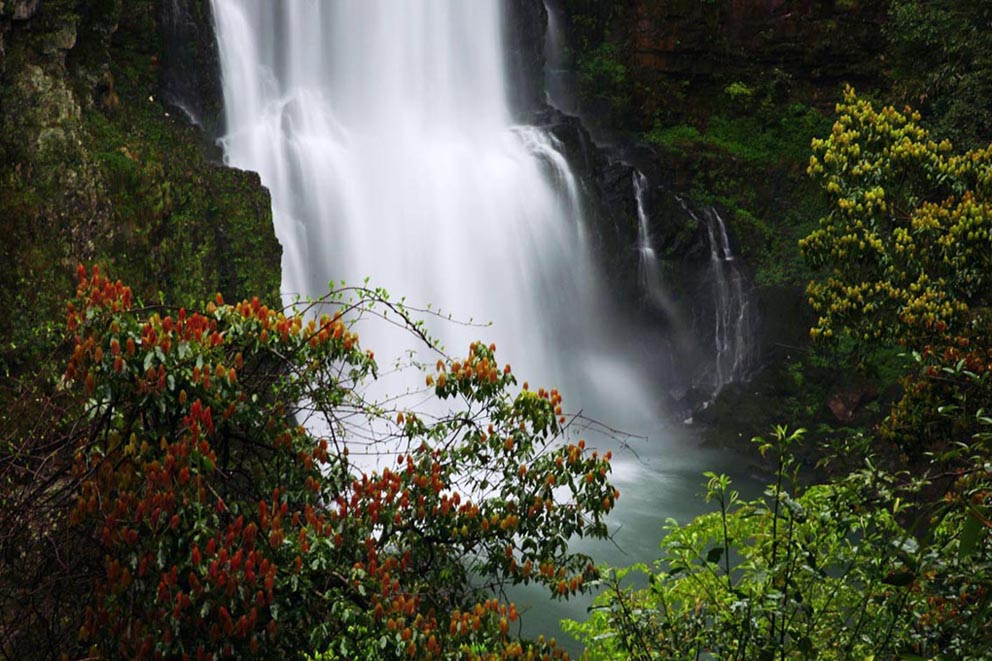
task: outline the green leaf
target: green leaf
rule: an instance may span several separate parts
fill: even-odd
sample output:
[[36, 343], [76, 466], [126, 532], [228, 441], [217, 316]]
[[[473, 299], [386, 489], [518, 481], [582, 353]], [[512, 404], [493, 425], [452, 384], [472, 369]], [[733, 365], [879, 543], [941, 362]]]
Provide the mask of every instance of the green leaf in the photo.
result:
[[972, 513], [965, 522], [961, 532], [958, 555], [959, 561], [965, 560], [973, 554], [981, 537], [983, 530], [983, 525]]
[[917, 553], [919, 549], [919, 545], [915, 539], [911, 537], [907, 537], [892, 543], [897, 548], [901, 555], [912, 555]]
[[724, 548], [722, 547], [715, 547], [708, 552], [706, 556], [706, 561], [709, 563], [718, 564], [723, 556]]

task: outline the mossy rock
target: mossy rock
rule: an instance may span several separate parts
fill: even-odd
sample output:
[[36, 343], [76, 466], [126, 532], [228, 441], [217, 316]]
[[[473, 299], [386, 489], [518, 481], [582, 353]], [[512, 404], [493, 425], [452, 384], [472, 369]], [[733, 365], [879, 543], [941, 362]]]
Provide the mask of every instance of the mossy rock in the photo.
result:
[[45, 341], [60, 324], [64, 301], [73, 293], [75, 266], [81, 262], [100, 264], [112, 277], [127, 281], [147, 304], [163, 299], [177, 305], [207, 299], [219, 290], [229, 301], [256, 295], [271, 304], [279, 305], [281, 249], [274, 235], [269, 196], [256, 175], [222, 166], [220, 151], [203, 133], [160, 101], [163, 41], [158, 18], [159, 3], [152, 0], [80, 2], [73, 0], [50, 0], [40, 4], [27, 20], [12, 21], [8, 4], [0, 11], [5, 56], [0, 72], [0, 156], [5, 165], [0, 172], [0, 230], [4, 235], [0, 253], [6, 267], [0, 275], [0, 304], [6, 312], [0, 324], [0, 371], [12, 377], [48, 350]]

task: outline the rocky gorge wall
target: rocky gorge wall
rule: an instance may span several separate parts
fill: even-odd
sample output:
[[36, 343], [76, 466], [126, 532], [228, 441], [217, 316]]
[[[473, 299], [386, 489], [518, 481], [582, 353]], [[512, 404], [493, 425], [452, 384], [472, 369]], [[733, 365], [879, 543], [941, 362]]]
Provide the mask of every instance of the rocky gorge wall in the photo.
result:
[[[561, 149], [582, 184], [589, 230], [611, 294], [627, 317], [617, 323], [638, 325], [657, 338], [659, 350], [669, 354], [669, 358], [660, 362], [669, 366], [656, 377], [671, 392], [670, 408], [681, 413], [706, 399], [710, 385], [701, 386], [706, 392], [693, 393], [693, 384], [701, 380], [701, 366], [713, 361], [712, 296], [706, 279], [711, 257], [706, 228], [687, 209], [674, 184], [676, 173], [656, 149], [645, 141], [590, 133], [588, 126], [597, 124], [595, 115], [571, 116], [551, 104], [546, 91], [545, 53], [549, 10], [557, 10], [541, 0], [508, 0], [506, 32], [509, 68], [523, 93], [515, 98], [521, 121], [546, 128], [558, 141]], [[672, 306], [659, 306], [644, 289], [640, 269], [638, 247], [639, 233], [638, 204], [635, 192], [635, 173], [642, 174], [646, 183], [642, 201], [650, 210], [652, 237]]]
[[[558, 26], [554, 88], [577, 120], [547, 107], [532, 113], [558, 136], [587, 185], [601, 252], [615, 296], [633, 302], [639, 322], [671, 332], [689, 333], [692, 342], [675, 342], [669, 347], [682, 374], [658, 376], [671, 382], [671, 410], [691, 413], [701, 402], [700, 393], [686, 390], [713, 345], [710, 236], [699, 220], [710, 207], [725, 219], [733, 252], [745, 265], [752, 311], [759, 320], [750, 336], [753, 383], [727, 388], [699, 419], [720, 425], [737, 420], [730, 438], [762, 428], [771, 412], [786, 409], [804, 424], [811, 420], [837, 421], [826, 402], [858, 378], [841, 370], [817, 370], [818, 377], [799, 383], [793, 378], [803, 370], [811, 319], [803, 290], [811, 274], [799, 258], [796, 244], [828, 209], [805, 173], [811, 137], [829, 132], [833, 107], [845, 83], [873, 89], [883, 86], [886, 57], [885, 25], [889, 0], [763, 0], [749, 1], [629, 0], [607, 3], [590, 0], [545, 0]], [[646, 175], [649, 231], [673, 306], [665, 312], [645, 299], [636, 268], [637, 212], [632, 183], [634, 168]]]
[[[705, 84], [711, 81], [751, 79], [756, 71], [767, 72], [793, 84], [805, 87], [808, 95], [832, 105], [835, 87], [840, 81], [856, 84], [877, 79], [882, 40], [877, 39], [884, 2], [819, 2], [810, 0], [735, 0], [728, 2], [706, 3], [683, 1], [659, 3], [644, 0], [628, 4], [617, 19], [621, 34], [632, 43], [631, 62], [635, 77], [649, 89], [666, 87], [678, 81]], [[643, 111], [650, 113], [665, 107], [666, 101], [661, 95], [647, 93]]]
[[158, 17], [162, 33], [162, 50], [160, 84], [163, 100], [167, 104], [181, 109], [193, 123], [202, 129], [208, 137], [217, 138], [223, 133], [223, 96], [219, 55], [210, 0], [160, 0]]
[[616, 130], [610, 123], [622, 120], [627, 129], [649, 130], [654, 122], [686, 118], [702, 119], [723, 104], [722, 90], [736, 81], [750, 86], [771, 85], [779, 98], [790, 97], [818, 103], [827, 110], [835, 103], [838, 84], [878, 85], [884, 65], [885, 43], [882, 30], [890, 0], [640, 0], [606, 3], [589, 0], [548, 0], [563, 19], [573, 66], [579, 71], [584, 89], [578, 90], [584, 113], [597, 114], [600, 126]]

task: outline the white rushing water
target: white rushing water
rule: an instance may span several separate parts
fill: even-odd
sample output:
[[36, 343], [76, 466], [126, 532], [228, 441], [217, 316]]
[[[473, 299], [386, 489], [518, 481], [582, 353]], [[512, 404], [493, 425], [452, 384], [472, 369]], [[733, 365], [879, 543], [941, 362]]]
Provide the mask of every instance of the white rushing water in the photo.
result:
[[[500, 3], [471, 0], [363, 0], [268, 2], [257, 0], [212, 0], [218, 32], [228, 133], [223, 142], [230, 165], [257, 171], [271, 192], [277, 235], [283, 247], [283, 290], [285, 298], [322, 296], [331, 281], [359, 285], [366, 279], [413, 303], [477, 322], [493, 322], [492, 329], [442, 323], [430, 327], [451, 355], [464, 355], [470, 341], [479, 337], [498, 344], [498, 357], [534, 383], [560, 386], [572, 408], [613, 414], [618, 407], [650, 420], [655, 406], [646, 376], [612, 348], [609, 305], [604, 302], [584, 240], [580, 188], [552, 137], [538, 129], [514, 125], [506, 96]], [[405, 348], [373, 328], [362, 328], [362, 341], [380, 356], [396, 356]], [[607, 384], [595, 375], [605, 371], [618, 377]]]
[[[698, 472], [714, 465], [687, 438], [678, 439], [662, 428], [658, 415], [656, 348], [618, 321], [602, 291], [585, 242], [580, 186], [552, 137], [539, 129], [513, 125], [505, 87], [500, 4], [495, 0], [212, 0], [220, 49], [228, 134], [222, 141], [229, 164], [258, 172], [271, 193], [277, 235], [283, 247], [283, 290], [285, 299], [326, 294], [329, 281], [361, 284], [366, 278], [417, 305], [430, 305], [458, 318], [494, 322], [490, 329], [438, 322], [431, 326], [450, 354], [462, 356], [473, 338], [497, 342], [499, 360], [511, 363], [518, 376], [535, 384], [562, 387], [566, 405], [628, 431], [652, 436], [633, 453], [622, 453], [614, 462], [614, 481], [625, 494], [612, 518], [618, 541], [631, 555], [610, 544], [591, 545], [599, 560], [621, 564], [653, 558], [664, 516], [695, 513]], [[544, 593], [533, 595], [534, 630], [553, 631], [561, 615], [581, 616], [588, 600], [550, 605]], [[407, 347], [371, 325], [361, 328], [363, 346], [373, 348], [382, 366]], [[651, 248], [645, 215], [642, 256]], [[660, 273], [649, 277], [660, 288]]]
[[639, 277], [641, 288], [649, 303], [666, 313], [672, 321], [677, 317], [674, 304], [666, 288], [660, 262], [657, 256], [650, 232], [649, 223], [649, 216], [645, 198], [648, 187], [648, 181], [644, 174], [635, 170], [633, 179], [638, 219], [638, 237], [637, 241]]
[[729, 382], [745, 380], [753, 366], [753, 315], [743, 272], [736, 261], [736, 257], [732, 251], [724, 220], [715, 208], [707, 207], [703, 212], [710, 250], [710, 265], [714, 299], [715, 384], [717, 391]]
[[709, 262], [704, 290], [712, 307], [709, 319], [702, 320], [702, 324], [711, 326], [708, 332], [712, 332], [712, 369], [700, 370], [696, 375], [696, 384], [711, 391], [710, 402], [729, 383], [746, 381], [754, 368], [756, 359], [755, 350], [756, 319], [745, 271], [733, 251], [724, 220], [716, 208], [709, 206], [703, 209], [701, 219], [682, 198], [677, 198], [684, 211], [706, 230]]

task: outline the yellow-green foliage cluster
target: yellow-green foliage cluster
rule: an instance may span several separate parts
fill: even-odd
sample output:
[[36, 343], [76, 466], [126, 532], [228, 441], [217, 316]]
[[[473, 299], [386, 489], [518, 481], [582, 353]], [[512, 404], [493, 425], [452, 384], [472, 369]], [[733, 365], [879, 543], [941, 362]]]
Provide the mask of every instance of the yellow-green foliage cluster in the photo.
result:
[[808, 295], [819, 318], [811, 333], [814, 338], [830, 338], [844, 330], [863, 340], [916, 337], [959, 327], [970, 318], [970, 311], [985, 304], [992, 273], [992, 146], [956, 155], [947, 139], [937, 143], [919, 123], [921, 115], [908, 109], [900, 112], [890, 106], [877, 110], [848, 86], [837, 109], [838, 118], [828, 138], [813, 140], [808, 172], [822, 187], [832, 204], [832, 212], [820, 220], [820, 227], [799, 243], [804, 256], [815, 267], [823, 269], [825, 275], [808, 286]]

